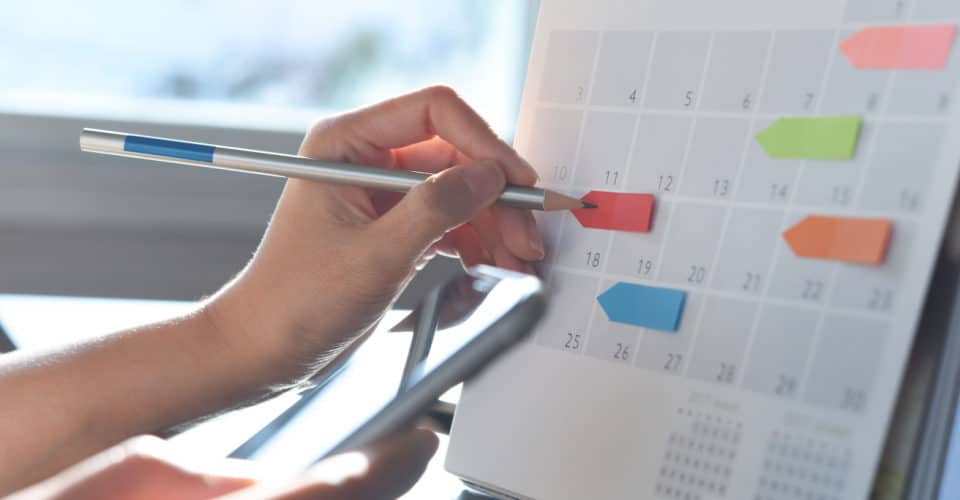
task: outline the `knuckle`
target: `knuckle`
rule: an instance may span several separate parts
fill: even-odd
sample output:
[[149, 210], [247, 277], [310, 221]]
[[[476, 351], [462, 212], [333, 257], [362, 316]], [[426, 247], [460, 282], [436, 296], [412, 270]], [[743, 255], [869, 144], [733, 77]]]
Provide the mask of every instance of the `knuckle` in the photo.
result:
[[448, 116], [468, 114], [473, 114], [472, 108], [469, 105], [459, 94], [455, 89], [441, 84], [425, 88], [424, 93], [428, 107], [432, 110], [431, 112], [437, 116]]
[[318, 139], [324, 137], [329, 134], [336, 128], [336, 126], [342, 122], [342, 117], [338, 116], [331, 117], [323, 117], [316, 120], [308, 127], [306, 138], [309, 139]]
[[324, 133], [328, 129], [336, 122], [336, 117], [319, 117], [312, 122], [308, 128], [308, 135], [316, 135]]
[[438, 84], [424, 88], [422, 92], [430, 101], [436, 101], [457, 104], [463, 102], [457, 91], [451, 87], [446, 85]]
[[341, 115], [321, 118], [312, 123], [307, 130], [299, 150], [299, 155], [310, 157], [337, 158], [342, 155], [340, 151], [345, 135], [344, 129], [350, 127], [351, 118], [350, 114]]

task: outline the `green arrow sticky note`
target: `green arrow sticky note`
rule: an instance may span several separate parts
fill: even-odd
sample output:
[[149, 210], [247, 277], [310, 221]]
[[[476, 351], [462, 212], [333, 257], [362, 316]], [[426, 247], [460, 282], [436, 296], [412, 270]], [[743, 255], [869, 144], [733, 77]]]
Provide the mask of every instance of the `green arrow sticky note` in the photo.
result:
[[783, 159], [851, 160], [855, 153], [862, 123], [861, 116], [835, 116], [834, 117], [790, 118], [781, 118], [757, 135], [757, 140], [771, 158]]

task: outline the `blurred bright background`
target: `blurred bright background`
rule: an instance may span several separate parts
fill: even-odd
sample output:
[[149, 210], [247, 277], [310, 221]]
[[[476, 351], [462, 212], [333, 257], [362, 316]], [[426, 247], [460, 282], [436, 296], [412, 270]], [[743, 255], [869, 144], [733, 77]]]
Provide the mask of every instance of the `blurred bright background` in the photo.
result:
[[[238, 271], [256, 247], [283, 181], [85, 154], [78, 150], [77, 137], [84, 126], [293, 153], [306, 127], [317, 118], [369, 104], [439, 82], [454, 87], [505, 139], [511, 140], [518, 109], [536, 10], [535, 1], [493, 0], [357, 0], [350, 2], [291, 0], [222, 0], [143, 2], [111, 0], [20, 2], [0, 0], [0, 205], [0, 352], [12, 348], [46, 348], [91, 338], [186, 311]], [[179, 439], [209, 456], [221, 455], [293, 401], [289, 397], [210, 421]], [[372, 343], [364, 356], [378, 358], [374, 365], [395, 367], [372, 372], [371, 383], [393, 383], [403, 362], [403, 336]], [[455, 271], [458, 265], [442, 260], [423, 271], [400, 304], [408, 308], [427, 287]], [[433, 498], [459, 488], [452, 476], [441, 477], [442, 452], [431, 467], [434, 478], [413, 494]]]
[[149, 163], [80, 153], [76, 137], [85, 126], [289, 153], [295, 152], [304, 131], [314, 120], [439, 83], [454, 87], [507, 141], [511, 140], [518, 111], [536, 8], [533, 1], [452, 0], [447, 2], [371, 0], [349, 2], [218, 0], [129, 3], [117, 0], [19, 2], [0, 0], [0, 225], [0, 293], [33, 292], [48, 294], [176, 299], [191, 299], [212, 291], [248, 258], [269, 216], [282, 183], [275, 180], [182, 169]]
[[0, 1], [0, 109], [8, 111], [157, 120], [266, 128], [302, 128], [305, 117], [358, 107], [437, 82], [452, 85], [502, 133], [510, 134], [517, 112], [529, 34], [530, 10], [526, 1], [457, 0], [441, 2], [422, 0], [368, 0], [349, 2], [294, 0], [224, 0], [144, 2], [134, 4], [116, 0], [26, 2]]

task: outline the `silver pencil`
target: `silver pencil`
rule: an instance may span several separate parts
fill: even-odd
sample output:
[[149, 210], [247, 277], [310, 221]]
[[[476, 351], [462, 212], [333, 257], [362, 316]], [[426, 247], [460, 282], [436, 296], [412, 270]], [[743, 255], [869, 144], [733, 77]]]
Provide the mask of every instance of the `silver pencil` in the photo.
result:
[[[274, 176], [298, 178], [397, 192], [405, 192], [427, 179], [431, 175], [427, 173], [326, 161], [293, 155], [206, 144], [93, 129], [83, 129], [79, 140], [81, 151], [146, 159], [178, 164]], [[508, 185], [498, 199], [497, 204], [513, 207], [545, 211], [596, 208], [592, 204], [549, 190]]]

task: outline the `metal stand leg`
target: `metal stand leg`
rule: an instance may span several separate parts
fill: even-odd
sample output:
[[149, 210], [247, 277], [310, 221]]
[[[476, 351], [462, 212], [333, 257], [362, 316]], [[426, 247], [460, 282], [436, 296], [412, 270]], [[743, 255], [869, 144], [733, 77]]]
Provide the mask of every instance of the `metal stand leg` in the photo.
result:
[[426, 359], [429, 354], [439, 319], [439, 312], [440, 298], [443, 291], [443, 286], [431, 291], [423, 300], [419, 307], [416, 322], [398, 392], [404, 392], [412, 383], [411, 377], [417, 367]]

